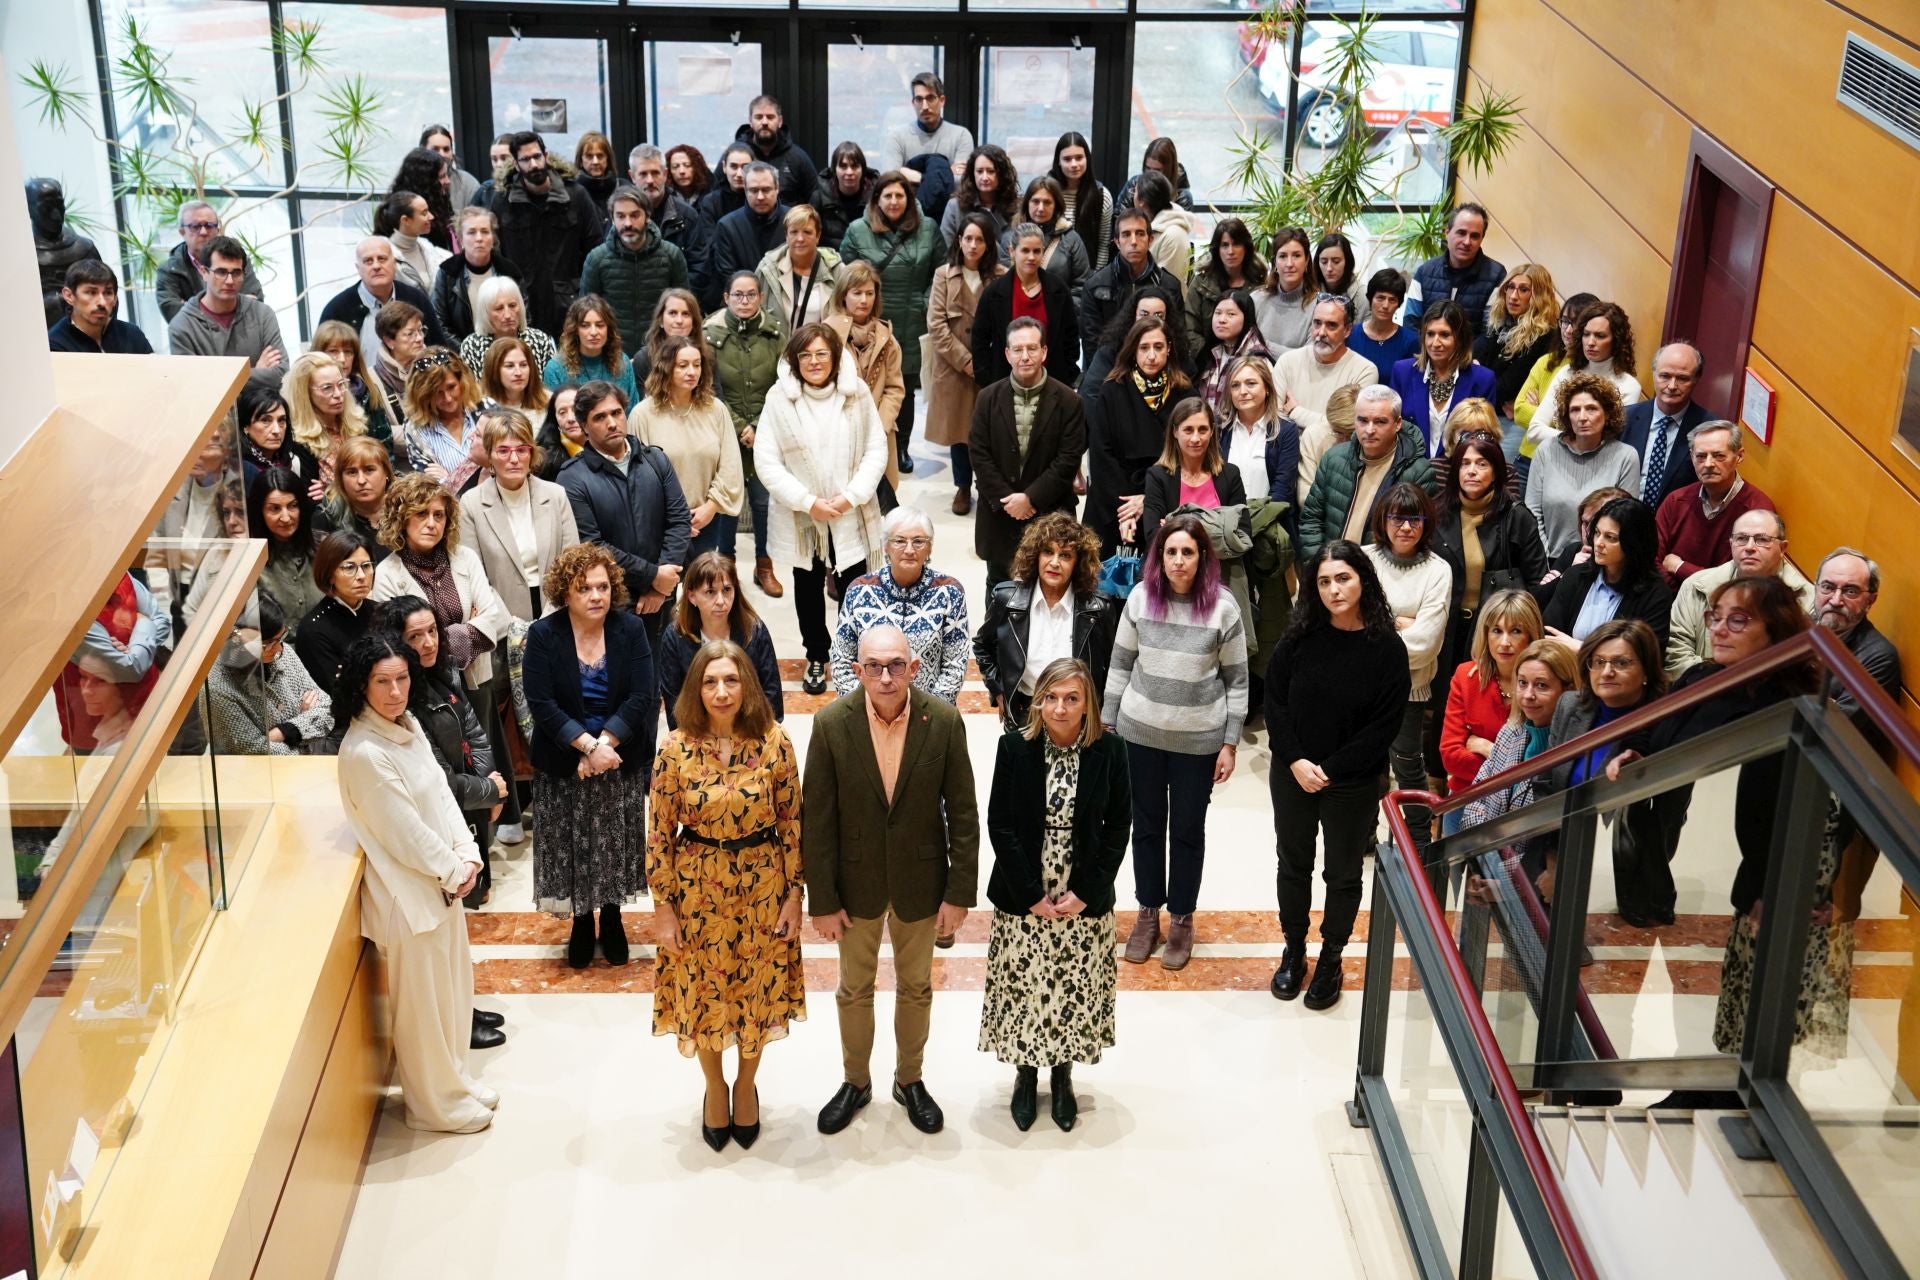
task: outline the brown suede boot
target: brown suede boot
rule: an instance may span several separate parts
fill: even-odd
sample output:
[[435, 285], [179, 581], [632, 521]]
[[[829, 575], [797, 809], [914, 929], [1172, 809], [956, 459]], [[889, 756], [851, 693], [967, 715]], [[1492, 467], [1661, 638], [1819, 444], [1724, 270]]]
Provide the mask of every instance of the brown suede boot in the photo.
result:
[[1193, 942], [1193, 921], [1192, 912], [1184, 915], [1170, 915], [1166, 946], [1161, 957], [1162, 966], [1169, 970], [1183, 969], [1190, 960]]
[[770, 557], [760, 557], [756, 559], [754, 578], [756, 586], [766, 595], [771, 598], [781, 598], [784, 594], [784, 588], [776, 577], [773, 563]]
[[1138, 913], [1123, 956], [1130, 963], [1143, 964], [1149, 959], [1160, 938], [1159, 913], [1158, 908], [1142, 907]]

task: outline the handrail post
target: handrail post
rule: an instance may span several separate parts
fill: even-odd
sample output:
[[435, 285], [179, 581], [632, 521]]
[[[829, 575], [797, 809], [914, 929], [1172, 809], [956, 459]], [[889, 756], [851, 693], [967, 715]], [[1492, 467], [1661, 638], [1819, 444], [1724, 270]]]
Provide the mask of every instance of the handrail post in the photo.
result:
[[1786, 747], [1761, 900], [1764, 906], [1755, 941], [1755, 958], [1741, 1052], [1744, 1079], [1784, 1079], [1795, 1035], [1802, 955], [1807, 942], [1828, 801], [1827, 786], [1801, 743], [1801, 729], [1797, 722]]
[[1573, 1060], [1578, 1054], [1576, 996], [1599, 815], [1592, 811], [1570, 813], [1562, 822], [1557, 853], [1536, 1057], [1537, 1062], [1546, 1063]]
[[1501, 1193], [1496, 1171], [1487, 1149], [1487, 1137], [1484, 1126], [1476, 1116], [1472, 1129], [1463, 1212], [1463, 1221], [1458, 1280], [1488, 1280], [1492, 1276], [1497, 1242]]
[[1354, 1099], [1346, 1107], [1352, 1127], [1367, 1128], [1364, 1080], [1383, 1075], [1392, 996], [1392, 975], [1397, 925], [1383, 880], [1377, 873], [1373, 880], [1367, 938], [1367, 950]]

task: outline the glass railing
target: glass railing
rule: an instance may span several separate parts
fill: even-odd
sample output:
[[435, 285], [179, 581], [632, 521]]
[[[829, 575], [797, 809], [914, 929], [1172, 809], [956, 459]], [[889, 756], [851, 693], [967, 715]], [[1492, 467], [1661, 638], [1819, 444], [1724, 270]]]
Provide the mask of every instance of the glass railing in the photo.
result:
[[[1406, 793], [1446, 813], [1723, 694], [1814, 661], [1826, 674], [1820, 692], [1782, 701], [1651, 757], [1434, 842], [1422, 867], [1393, 800], [1385, 806], [1394, 841], [1379, 851], [1354, 1118], [1370, 1127], [1423, 1276], [1508, 1275], [1523, 1256], [1538, 1274], [1634, 1274], [1632, 1233], [1646, 1230], [1648, 1207], [1592, 1174], [1607, 1150], [1660, 1153], [1648, 1135], [1676, 1124], [1712, 1123], [1701, 1145], [1771, 1169], [1805, 1208], [1806, 1236], [1843, 1274], [1900, 1276], [1920, 1269], [1920, 1105], [1920, 1005], [1907, 1002], [1916, 989], [1914, 899], [1920, 888], [1920, 811], [1868, 737], [1895, 759], [1920, 763], [1920, 738], [1834, 637], [1817, 630], [1532, 761], [1475, 790], [1445, 799]], [[1592, 1161], [1543, 1160], [1541, 1109], [1566, 1108], [1560, 1135], [1606, 1132]], [[1782, 1274], [1795, 1274], [1791, 1243], [1759, 1199], [1741, 1220]], [[1741, 1201], [1723, 1189], [1752, 1183], [1734, 1167], [1725, 1180], [1698, 1180], [1702, 1221]], [[1664, 901], [1663, 875], [1673, 878], [1674, 916], [1645, 915], [1645, 901]]]

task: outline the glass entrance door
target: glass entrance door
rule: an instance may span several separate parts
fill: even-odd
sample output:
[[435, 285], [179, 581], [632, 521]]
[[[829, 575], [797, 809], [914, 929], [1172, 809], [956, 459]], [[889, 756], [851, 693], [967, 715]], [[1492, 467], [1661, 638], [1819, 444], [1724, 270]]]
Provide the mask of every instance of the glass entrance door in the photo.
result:
[[530, 130], [540, 132], [549, 152], [571, 160], [581, 137], [588, 132], [612, 133], [609, 42], [599, 36], [517, 36], [510, 34], [487, 38], [487, 63], [490, 75], [492, 113], [488, 138], [507, 132]]

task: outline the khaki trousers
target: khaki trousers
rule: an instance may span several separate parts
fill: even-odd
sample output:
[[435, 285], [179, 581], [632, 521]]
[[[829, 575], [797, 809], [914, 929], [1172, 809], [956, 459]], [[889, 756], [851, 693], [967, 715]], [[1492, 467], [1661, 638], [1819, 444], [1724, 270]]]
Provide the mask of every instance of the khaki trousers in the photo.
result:
[[406, 1124], [411, 1128], [434, 1131], [455, 1131], [487, 1116], [487, 1110], [473, 1095], [467, 1065], [473, 1002], [473, 975], [464, 910], [455, 903], [439, 926], [423, 934], [401, 934], [384, 945], [397, 1072], [403, 1092]]
[[840, 984], [836, 992], [845, 1081], [864, 1088], [871, 1084], [869, 1064], [874, 1037], [874, 990], [883, 925], [893, 950], [896, 990], [894, 1031], [896, 1044], [895, 1081], [906, 1085], [921, 1080], [924, 1048], [928, 1037], [931, 1001], [931, 968], [938, 914], [915, 921], [902, 921], [889, 910], [885, 918], [852, 918], [839, 943]]

